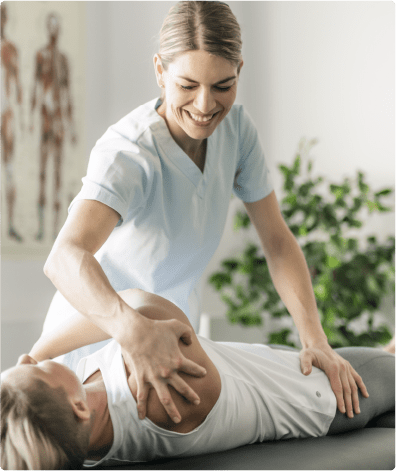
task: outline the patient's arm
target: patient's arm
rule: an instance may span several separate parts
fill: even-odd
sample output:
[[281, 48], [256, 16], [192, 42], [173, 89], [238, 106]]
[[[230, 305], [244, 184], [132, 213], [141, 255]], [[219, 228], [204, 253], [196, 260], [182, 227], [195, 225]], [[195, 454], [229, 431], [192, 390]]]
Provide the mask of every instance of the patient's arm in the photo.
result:
[[[80, 314], [76, 313], [59, 326], [39, 338], [28, 355], [39, 361], [50, 359], [68, 353], [78, 348], [111, 338], [107, 333], [102, 330], [95, 324], [89, 321], [87, 317]], [[118, 293], [125, 302], [146, 317], [159, 320], [164, 320], [177, 319], [191, 326], [189, 320], [179, 308], [169, 301], [159, 296], [136, 289], [130, 289]], [[168, 312], [164, 311], [163, 315], [159, 318], [157, 309], [152, 316], [150, 306], [161, 307], [167, 308]]]
[[91, 322], [83, 315], [77, 313], [69, 318], [63, 323], [51, 331], [42, 335], [32, 348], [29, 355], [39, 362], [47, 359], [51, 359], [69, 352], [81, 347], [111, 338], [107, 333], [103, 331], [95, 324]]
[[[77, 313], [71, 316], [61, 324], [51, 331], [42, 335], [34, 345], [29, 355], [38, 361], [49, 359], [68, 353], [76, 349], [111, 338], [109, 335], [89, 320], [86, 316]], [[118, 293], [130, 306], [138, 310], [150, 301], [149, 293], [140, 290], [130, 289]], [[151, 298], [158, 299], [157, 303], [162, 301], [170, 302], [156, 295], [151, 295]], [[147, 312], [142, 314], [150, 317]]]

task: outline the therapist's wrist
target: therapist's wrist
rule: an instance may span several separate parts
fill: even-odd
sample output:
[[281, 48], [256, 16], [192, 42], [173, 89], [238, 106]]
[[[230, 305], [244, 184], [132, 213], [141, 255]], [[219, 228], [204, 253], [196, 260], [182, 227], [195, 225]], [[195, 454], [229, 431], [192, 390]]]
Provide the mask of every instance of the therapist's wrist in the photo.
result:
[[318, 332], [314, 334], [300, 336], [300, 340], [303, 348], [313, 348], [315, 347], [320, 348], [321, 346], [325, 346], [329, 345], [327, 336], [325, 334], [323, 330], [322, 332]]
[[139, 332], [143, 332], [147, 326], [146, 325], [149, 320], [144, 317], [136, 310], [132, 308], [122, 300], [114, 316], [113, 317], [109, 326], [109, 334], [123, 347], [130, 344], [132, 335], [134, 338], [139, 337]]

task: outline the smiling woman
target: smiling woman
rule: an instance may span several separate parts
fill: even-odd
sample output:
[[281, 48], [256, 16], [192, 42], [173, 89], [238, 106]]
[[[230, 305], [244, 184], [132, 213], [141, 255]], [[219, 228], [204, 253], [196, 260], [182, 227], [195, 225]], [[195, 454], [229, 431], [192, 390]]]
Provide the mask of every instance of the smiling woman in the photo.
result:
[[[172, 137], [194, 162], [201, 162], [206, 153], [206, 140], [215, 130], [222, 120], [226, 117], [235, 101], [239, 75], [237, 66], [222, 57], [210, 54], [204, 50], [185, 52], [168, 65], [169, 69], [165, 70], [159, 54], [155, 55], [154, 62], [157, 80], [160, 85], [164, 84], [166, 95], [157, 111], [165, 120]], [[243, 62], [239, 66], [240, 71]]]
[[205, 163], [206, 141], [230, 110], [235, 100], [239, 75], [243, 62], [241, 54], [242, 41], [240, 27], [229, 7], [224, 2], [196, 2], [180, 2], [171, 9], [163, 24], [160, 35], [160, 51], [153, 57], [158, 84], [163, 90], [161, 97], [162, 104], [157, 111], [165, 120], [174, 140], [198, 166], [203, 171]]

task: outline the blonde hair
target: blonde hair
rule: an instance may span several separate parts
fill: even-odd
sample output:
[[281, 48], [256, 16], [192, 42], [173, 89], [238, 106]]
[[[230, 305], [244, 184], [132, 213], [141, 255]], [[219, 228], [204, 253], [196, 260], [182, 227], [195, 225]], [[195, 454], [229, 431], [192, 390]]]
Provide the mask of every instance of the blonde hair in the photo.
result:
[[17, 388], [3, 382], [1, 386], [1, 469], [27, 470], [81, 469], [88, 451], [89, 437], [89, 429], [78, 422], [68, 401], [65, 390], [61, 387], [54, 389], [42, 380], [37, 379], [33, 387]]
[[178, 55], [193, 50], [204, 50], [214, 55], [222, 57], [236, 65], [239, 73], [242, 57], [241, 53], [242, 43], [240, 26], [229, 6], [225, 2], [209, 1], [181, 1], [172, 7], [164, 21], [160, 33], [159, 55], [163, 66], [166, 71], [168, 66]]

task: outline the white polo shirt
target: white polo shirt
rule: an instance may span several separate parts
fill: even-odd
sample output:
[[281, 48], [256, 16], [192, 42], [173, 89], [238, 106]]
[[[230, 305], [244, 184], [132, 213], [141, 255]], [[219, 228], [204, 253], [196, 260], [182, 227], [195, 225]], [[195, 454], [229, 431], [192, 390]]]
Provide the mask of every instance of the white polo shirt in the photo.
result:
[[[240, 104], [234, 106], [208, 139], [204, 173], [174, 141], [164, 120], [156, 111], [161, 102], [155, 99], [137, 108], [108, 129], [93, 148], [81, 191], [70, 205], [71, 210], [75, 201], [86, 199], [97, 200], [112, 208], [120, 214], [119, 222], [103, 246], [95, 255], [114, 289], [118, 291], [130, 288], [137, 288], [163, 296], [177, 305], [188, 317], [196, 332], [199, 327], [199, 299], [197, 286], [201, 276], [218, 246], [223, 232], [232, 193], [247, 203], [267, 197], [273, 189], [264, 156], [256, 130], [248, 114]], [[44, 329], [48, 330], [64, 320], [69, 313], [76, 312], [58, 292], [48, 314]], [[89, 354], [95, 346], [83, 353]]]

